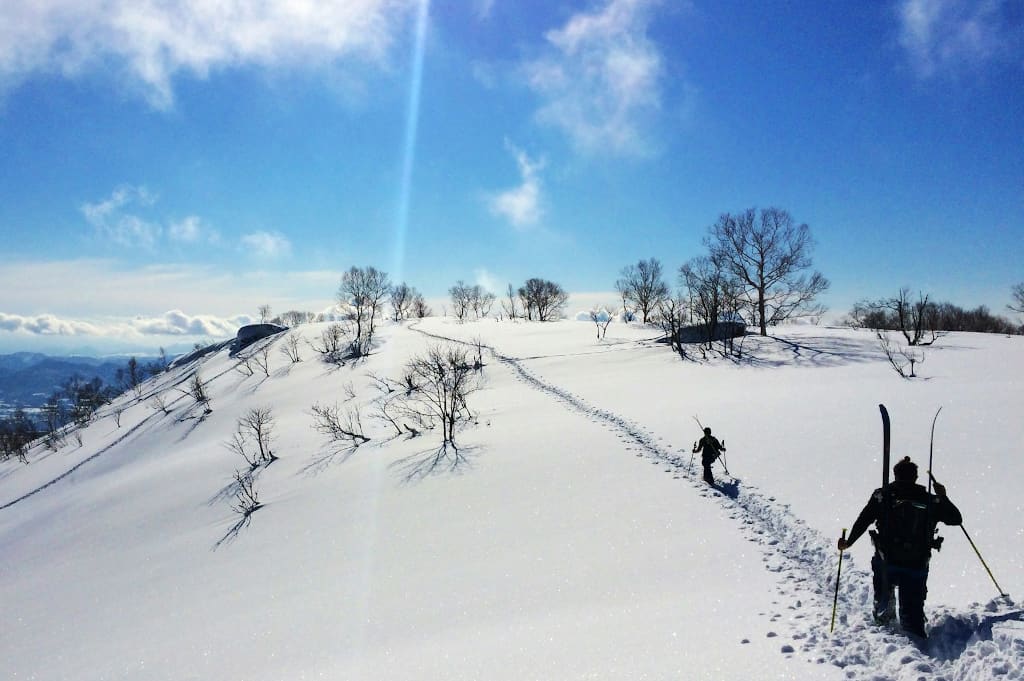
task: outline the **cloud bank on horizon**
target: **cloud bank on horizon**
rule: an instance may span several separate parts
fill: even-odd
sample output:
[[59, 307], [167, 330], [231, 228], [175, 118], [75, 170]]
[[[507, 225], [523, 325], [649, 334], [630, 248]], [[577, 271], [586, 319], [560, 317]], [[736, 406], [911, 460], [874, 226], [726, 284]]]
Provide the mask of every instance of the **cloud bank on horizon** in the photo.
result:
[[[799, 8], [764, 8], [734, 15], [714, 3], [655, 0], [578, 0], [542, 5], [476, 0], [463, 6], [420, 0], [324, 0], [320, 2], [212, 3], [199, 0], [10, 0], [0, 5], [0, 127], [1, 171], [18, 180], [0, 191], [0, 229], [8, 238], [9, 257], [0, 267], [0, 335], [92, 337], [223, 336], [260, 303], [286, 309], [325, 309], [345, 266], [388, 263], [397, 164], [389, 154], [399, 148], [417, 9], [430, 9], [409, 248], [402, 276], [435, 300], [458, 278], [473, 278], [496, 294], [529, 276], [566, 277], [569, 291], [610, 291], [619, 268], [653, 253], [673, 269], [700, 244], [701, 232], [719, 213], [778, 201], [811, 226], [821, 247], [814, 264], [830, 276], [842, 302], [863, 296], [864, 263], [876, 263], [881, 287], [925, 286], [941, 297], [985, 295], [1008, 290], [1024, 237], [1023, 174], [1007, 140], [1020, 140], [1021, 124], [994, 119], [1020, 109], [1021, 94], [1005, 87], [1024, 72], [1024, 16], [1015, 0], [891, 0], [876, 7], [834, 6], [826, 18]], [[917, 265], [877, 244], [894, 231], [918, 243], [930, 230], [950, 236], [926, 242]], [[988, 252], [963, 267], [963, 235], [981, 231]], [[807, 25], [806, 46], [784, 45], [773, 37]], [[981, 273], [971, 281], [952, 279], [955, 271]]]

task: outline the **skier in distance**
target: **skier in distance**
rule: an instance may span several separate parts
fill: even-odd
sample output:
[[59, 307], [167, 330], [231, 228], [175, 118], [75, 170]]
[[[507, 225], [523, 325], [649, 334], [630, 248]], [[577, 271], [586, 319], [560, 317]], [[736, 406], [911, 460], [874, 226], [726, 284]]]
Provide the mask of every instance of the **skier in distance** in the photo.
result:
[[872, 561], [874, 596], [874, 618], [876, 623], [885, 624], [893, 620], [895, 614], [894, 589], [899, 589], [899, 619], [904, 631], [926, 639], [924, 607], [927, 590], [928, 569], [932, 548], [940, 548], [942, 539], [934, 536], [937, 522], [955, 526], [962, 523], [961, 511], [947, 498], [945, 487], [936, 482], [934, 495], [917, 483], [918, 467], [907, 456], [893, 466], [894, 480], [887, 486], [875, 490], [853, 525], [848, 538], [838, 540], [839, 551], [850, 548], [873, 522], [877, 529], [870, 532], [875, 549]]
[[718, 459], [722, 451], [727, 451], [723, 442], [719, 442], [711, 433], [711, 429], [707, 427], [703, 428], [704, 435], [699, 442], [695, 442], [692, 453], [702, 452], [702, 456], [701, 460], [703, 467], [703, 479], [710, 485], [714, 485], [715, 481], [711, 469], [712, 464]]

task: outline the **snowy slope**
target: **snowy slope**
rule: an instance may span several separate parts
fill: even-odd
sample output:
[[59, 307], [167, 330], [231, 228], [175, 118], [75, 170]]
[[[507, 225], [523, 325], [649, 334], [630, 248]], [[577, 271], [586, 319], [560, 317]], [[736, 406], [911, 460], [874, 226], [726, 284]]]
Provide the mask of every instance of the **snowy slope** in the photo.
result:
[[[56, 453], [34, 452], [29, 466], [0, 463], [0, 596], [6, 616], [0, 658], [15, 679], [724, 679], [1021, 678], [1024, 673], [1024, 625], [1013, 606], [992, 602], [996, 590], [959, 531], [948, 527], [946, 546], [934, 561], [928, 607], [933, 641], [922, 651], [897, 634], [867, 626], [869, 545], [864, 540], [846, 555], [836, 633], [828, 633], [836, 566], [835, 535], [851, 523], [880, 477], [877, 403], [885, 402], [894, 416], [894, 450], [926, 462], [930, 420], [940, 404], [935, 466], [1004, 590], [1020, 592], [1016, 486], [1024, 465], [1012, 450], [1022, 437], [1020, 379], [1024, 358], [1022, 339], [966, 335], [945, 337], [929, 353], [919, 381], [902, 381], [886, 366], [869, 336], [841, 330], [787, 329], [780, 340], [747, 339], [747, 361], [682, 362], [653, 340], [652, 330], [612, 324], [607, 341], [595, 341], [593, 324], [455, 323], [433, 318], [414, 326], [385, 326], [380, 347], [366, 360], [337, 367], [319, 362], [307, 347], [299, 364], [290, 364], [273, 349], [271, 375], [242, 375], [225, 349], [150, 381], [140, 402], [125, 396], [120, 428], [109, 411]], [[380, 395], [374, 377], [397, 378], [406, 360], [437, 340], [426, 334], [488, 343], [484, 389], [469, 398], [478, 420], [459, 433], [463, 463], [427, 470], [439, 442], [435, 434], [395, 439], [389, 425], [370, 416]], [[233, 473], [245, 464], [225, 447], [242, 412], [256, 406], [274, 409], [277, 461], [257, 474], [262, 508], [232, 534], [239, 517], [231, 511]], [[728, 497], [706, 488], [688, 467], [696, 414], [727, 442], [730, 470], [740, 478]], [[360, 406], [370, 442], [349, 452], [333, 449], [311, 428], [314, 403]], [[210, 415], [180, 391], [196, 370], [209, 385]], [[170, 415], [149, 407], [153, 393], [170, 398]], [[292, 332], [314, 339], [323, 327], [311, 325]]]

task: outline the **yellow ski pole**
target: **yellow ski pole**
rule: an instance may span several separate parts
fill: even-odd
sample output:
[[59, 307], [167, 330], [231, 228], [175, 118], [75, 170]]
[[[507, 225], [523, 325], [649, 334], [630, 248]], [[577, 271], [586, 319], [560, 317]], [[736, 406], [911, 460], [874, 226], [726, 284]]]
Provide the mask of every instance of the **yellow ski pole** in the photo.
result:
[[[830, 634], [834, 631], [834, 627], [837, 607], [838, 595], [842, 562], [843, 555], [843, 551], [841, 548], [839, 555], [839, 560], [836, 579], [834, 599], [830, 630]], [[845, 542], [847, 529], [843, 527], [841, 540]]]

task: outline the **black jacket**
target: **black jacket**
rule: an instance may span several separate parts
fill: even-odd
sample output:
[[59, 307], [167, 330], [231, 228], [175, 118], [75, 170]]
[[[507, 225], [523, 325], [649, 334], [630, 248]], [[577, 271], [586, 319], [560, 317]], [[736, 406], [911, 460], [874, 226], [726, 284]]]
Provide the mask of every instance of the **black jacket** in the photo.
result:
[[[877, 524], [876, 550], [891, 562], [912, 567], [926, 567], [931, 551], [931, 540], [934, 528], [939, 522], [949, 525], [958, 525], [962, 523], [961, 511], [946, 497], [941, 497], [930, 493], [922, 486], [910, 481], [896, 481], [889, 484], [887, 488], [876, 489], [853, 525], [846, 543], [853, 544], [873, 522]], [[923, 508], [927, 518], [927, 526], [920, 533], [918, 545], [909, 557], [905, 550], [896, 551], [890, 540], [906, 528], [898, 526], [900, 516], [898, 510], [900, 503], [911, 502], [918, 508]], [[889, 527], [884, 526], [884, 499], [889, 498]], [[886, 556], [887, 551], [893, 555]]]

